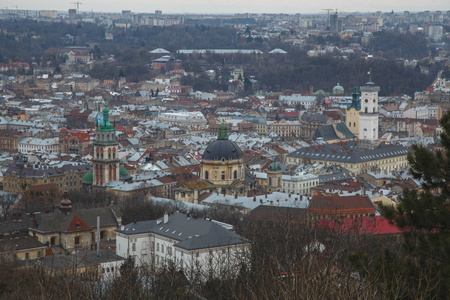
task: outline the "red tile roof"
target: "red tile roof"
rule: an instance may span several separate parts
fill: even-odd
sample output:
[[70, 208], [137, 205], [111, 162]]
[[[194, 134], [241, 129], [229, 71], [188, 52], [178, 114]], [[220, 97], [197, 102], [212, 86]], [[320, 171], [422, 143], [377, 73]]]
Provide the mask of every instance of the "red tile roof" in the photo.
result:
[[330, 213], [343, 214], [366, 213], [375, 213], [376, 209], [371, 201], [367, 196], [357, 195], [349, 196], [329, 195], [325, 196], [321, 195], [319, 196], [314, 196], [311, 201], [308, 210], [308, 212], [329, 214]]
[[348, 233], [367, 234], [398, 234], [402, 232], [395, 224], [384, 218], [380, 216], [370, 217], [364, 216], [366, 217], [350, 218], [346, 218], [341, 221], [325, 219], [321, 219], [317, 224], [318, 228], [326, 229], [330, 232]]
[[76, 215], [74, 215], [72, 220], [66, 230], [67, 232], [72, 231], [78, 231], [91, 230], [91, 227], [85, 223]]

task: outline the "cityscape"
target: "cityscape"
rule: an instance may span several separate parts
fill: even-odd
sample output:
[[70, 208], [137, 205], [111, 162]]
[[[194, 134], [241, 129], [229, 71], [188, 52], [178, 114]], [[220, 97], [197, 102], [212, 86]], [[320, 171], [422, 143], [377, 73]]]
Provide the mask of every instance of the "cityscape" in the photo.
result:
[[[272, 12], [229, 12], [222, 2], [204, 12], [200, 2], [173, 8], [169, 14], [159, 8], [150, 13], [113, 6], [100, 9], [78, 1], [63, 4], [70, 9], [24, 9], [11, 2], [0, 8], [0, 260], [0, 298], [11, 299], [448, 299], [450, 292], [450, 78], [450, 10], [426, 10], [413, 3], [397, 11], [385, 3], [357, 8], [343, 2], [342, 8], [317, 8], [308, 2], [302, 12], [280, 13], [292, 4], [283, 2]], [[252, 5], [231, 3], [229, 9], [245, 10]]]

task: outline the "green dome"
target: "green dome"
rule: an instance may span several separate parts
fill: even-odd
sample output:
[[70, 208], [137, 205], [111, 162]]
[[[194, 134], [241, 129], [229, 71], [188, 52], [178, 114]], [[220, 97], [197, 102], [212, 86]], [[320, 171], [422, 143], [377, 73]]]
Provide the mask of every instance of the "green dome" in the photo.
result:
[[120, 166], [119, 172], [120, 176], [127, 176], [128, 174], [128, 172], [125, 168], [121, 167]]
[[92, 185], [94, 180], [93, 171], [91, 171], [93, 170], [89, 171], [84, 175], [82, 180], [82, 184], [90, 184]]
[[313, 93], [313, 95], [320, 96], [326, 96], [327, 94], [326, 92], [320, 89]]
[[344, 89], [338, 82], [337, 84], [333, 89], [333, 91], [343, 91]]
[[281, 164], [278, 162], [274, 162], [270, 164], [268, 168], [269, 171], [281, 171]]

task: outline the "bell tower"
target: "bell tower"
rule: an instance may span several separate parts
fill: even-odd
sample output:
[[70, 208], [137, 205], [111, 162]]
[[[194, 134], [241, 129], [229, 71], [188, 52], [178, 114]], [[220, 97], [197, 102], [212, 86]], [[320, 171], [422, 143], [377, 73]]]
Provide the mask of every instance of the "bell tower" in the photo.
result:
[[118, 154], [118, 142], [116, 138], [116, 129], [109, 121], [109, 110], [105, 101], [105, 106], [103, 110], [103, 122], [99, 124], [96, 124], [96, 136], [93, 145], [94, 149], [93, 168], [93, 188], [102, 188], [110, 181], [115, 180], [119, 180], [119, 167], [120, 169]]
[[361, 95], [361, 99], [360, 103], [361, 107], [360, 113], [359, 134], [358, 138], [361, 140], [364, 140], [372, 142], [378, 140], [378, 117], [379, 113], [378, 102], [378, 93], [380, 89], [380, 86], [375, 86], [373, 82], [369, 82], [360, 87]]

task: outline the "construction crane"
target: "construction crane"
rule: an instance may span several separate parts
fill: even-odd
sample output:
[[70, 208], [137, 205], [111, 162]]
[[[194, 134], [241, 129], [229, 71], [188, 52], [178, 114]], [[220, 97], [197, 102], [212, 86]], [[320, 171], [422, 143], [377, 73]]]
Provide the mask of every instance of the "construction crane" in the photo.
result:
[[79, 11], [79, 7], [82, 3], [78, 1], [76, 2], [70, 2], [71, 4], [75, 4], [76, 5], [77, 13]]
[[[334, 9], [322, 9], [322, 11], [327, 11], [328, 19], [328, 26], [330, 26], [330, 12], [334, 11]], [[337, 12], [337, 9], [336, 10]]]

